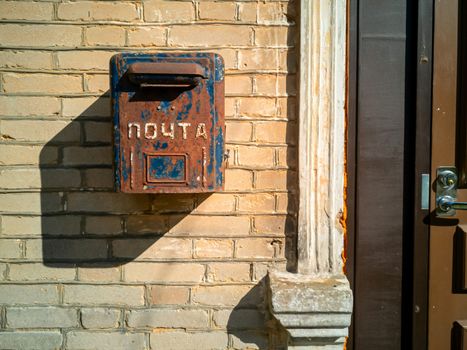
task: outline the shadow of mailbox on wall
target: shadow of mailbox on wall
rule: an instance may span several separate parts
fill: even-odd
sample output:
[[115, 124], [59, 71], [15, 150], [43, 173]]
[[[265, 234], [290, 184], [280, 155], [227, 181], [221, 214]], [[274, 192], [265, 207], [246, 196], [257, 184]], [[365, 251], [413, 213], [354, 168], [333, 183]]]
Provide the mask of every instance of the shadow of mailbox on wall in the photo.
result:
[[222, 190], [224, 181], [224, 66], [221, 56], [211, 53], [168, 53], [148, 54], [123, 53], [112, 57], [110, 66], [114, 130], [114, 149], [116, 186], [120, 191], [128, 193], [189, 193], [212, 192]]

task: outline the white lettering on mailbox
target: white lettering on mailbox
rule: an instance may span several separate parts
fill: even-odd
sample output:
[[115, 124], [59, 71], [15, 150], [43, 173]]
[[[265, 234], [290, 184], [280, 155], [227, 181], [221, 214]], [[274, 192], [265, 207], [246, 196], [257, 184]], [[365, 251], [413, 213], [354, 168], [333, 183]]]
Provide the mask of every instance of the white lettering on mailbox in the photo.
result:
[[[160, 128], [160, 136], [167, 137], [173, 139], [177, 136], [180, 131], [182, 139], [186, 140], [190, 132], [191, 123], [170, 123], [167, 127], [166, 123], [161, 123]], [[157, 123], [144, 123], [144, 138], [149, 140], [153, 140], [158, 138], [158, 127]], [[136, 139], [141, 139], [141, 124], [137, 122], [128, 122], [128, 138], [132, 139], [134, 134], [134, 130], [136, 130]], [[205, 123], [198, 123], [196, 129], [195, 138], [202, 138], [207, 139], [208, 137]], [[178, 127], [177, 129], [175, 125]]]

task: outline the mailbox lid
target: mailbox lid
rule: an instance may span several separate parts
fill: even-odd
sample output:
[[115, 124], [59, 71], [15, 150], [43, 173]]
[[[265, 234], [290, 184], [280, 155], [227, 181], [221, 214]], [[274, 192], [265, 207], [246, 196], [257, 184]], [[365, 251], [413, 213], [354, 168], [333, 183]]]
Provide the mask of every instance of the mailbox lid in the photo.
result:
[[123, 53], [111, 57], [111, 78], [114, 130], [115, 172], [117, 189], [123, 192], [138, 193], [211, 192], [222, 190], [224, 179], [224, 137], [225, 133], [224, 112], [224, 67], [222, 57], [213, 53]]

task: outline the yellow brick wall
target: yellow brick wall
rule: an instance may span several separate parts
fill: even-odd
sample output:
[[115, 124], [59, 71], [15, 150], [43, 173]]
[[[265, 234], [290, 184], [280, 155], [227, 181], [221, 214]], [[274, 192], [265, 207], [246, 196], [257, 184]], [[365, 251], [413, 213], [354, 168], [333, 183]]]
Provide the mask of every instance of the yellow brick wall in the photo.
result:
[[[296, 3], [289, 1], [161, 1], [157, 0], [99, 1], [45, 1], [0, 1], [0, 343], [8, 348], [61, 349], [125, 349], [279, 349], [283, 340], [265, 309], [264, 277], [271, 266], [294, 268], [296, 136]], [[224, 192], [211, 195], [131, 195], [115, 193], [113, 189], [110, 104], [108, 71], [109, 59], [113, 54], [128, 51], [205, 51], [221, 53], [226, 64], [226, 147], [229, 153]]]

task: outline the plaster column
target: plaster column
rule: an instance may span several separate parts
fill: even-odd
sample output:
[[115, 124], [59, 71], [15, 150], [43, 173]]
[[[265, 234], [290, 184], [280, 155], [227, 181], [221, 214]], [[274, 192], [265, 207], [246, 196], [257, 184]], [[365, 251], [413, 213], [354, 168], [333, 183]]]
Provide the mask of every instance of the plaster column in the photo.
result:
[[297, 243], [298, 262], [296, 273], [275, 271], [270, 272], [271, 311], [289, 334], [289, 349], [342, 349], [351, 319], [352, 303], [352, 293], [343, 271], [342, 255], [344, 238], [344, 228], [342, 220], [344, 209], [345, 153], [346, 37], [347, 0], [302, 0], [300, 5], [299, 146], [299, 201]]

